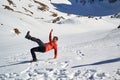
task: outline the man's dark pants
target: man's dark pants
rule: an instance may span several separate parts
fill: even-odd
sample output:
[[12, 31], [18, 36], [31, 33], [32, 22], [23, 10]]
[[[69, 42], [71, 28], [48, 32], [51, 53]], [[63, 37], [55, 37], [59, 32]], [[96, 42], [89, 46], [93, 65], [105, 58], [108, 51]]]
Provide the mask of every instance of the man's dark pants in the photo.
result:
[[34, 61], [36, 61], [37, 60], [35, 52], [45, 52], [45, 44], [39, 39], [34, 37], [30, 37], [29, 40], [31, 40], [37, 43], [38, 43], [39, 46], [37, 47], [32, 48], [31, 50], [31, 54]]

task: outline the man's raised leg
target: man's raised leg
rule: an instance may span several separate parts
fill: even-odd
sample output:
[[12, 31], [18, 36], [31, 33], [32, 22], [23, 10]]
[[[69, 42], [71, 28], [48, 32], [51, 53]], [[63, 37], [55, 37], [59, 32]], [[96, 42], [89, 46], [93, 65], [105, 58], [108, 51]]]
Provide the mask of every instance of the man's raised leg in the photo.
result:
[[28, 31], [25, 37], [26, 39], [31, 40], [38, 43], [39, 46], [42, 46], [40, 45], [44, 46], [44, 43], [39, 39], [35, 37], [33, 37], [30, 35], [30, 31]]

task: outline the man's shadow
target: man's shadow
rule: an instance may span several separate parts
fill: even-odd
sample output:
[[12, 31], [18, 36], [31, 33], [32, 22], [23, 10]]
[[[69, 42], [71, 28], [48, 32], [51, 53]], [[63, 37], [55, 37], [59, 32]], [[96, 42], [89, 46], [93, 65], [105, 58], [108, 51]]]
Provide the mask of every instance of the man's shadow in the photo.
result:
[[74, 66], [71, 68], [75, 68], [87, 66], [98, 65], [106, 64], [115, 62], [119, 62], [120, 61], [120, 57], [112, 59], [102, 61], [89, 64], [80, 65]]
[[91, 4], [87, 2], [83, 5], [83, 3], [80, 3], [80, 0], [77, 0], [77, 3], [76, 0], [70, 0], [68, 1], [72, 4], [69, 4], [65, 3], [67, 4], [61, 3], [62, 4], [58, 3], [52, 3], [53, 7], [54, 5], [58, 11], [65, 13], [78, 15], [89, 16], [103, 16], [115, 14], [119, 12], [120, 12], [120, 4], [119, 6], [120, 2], [120, 1], [118, 1], [114, 3], [107, 3], [103, 1], [99, 2], [95, 1]]
[[[27, 61], [23, 61], [12, 63], [4, 65], [0, 65], [0, 68], [11, 66], [23, 64], [30, 63], [35, 63], [31, 61], [33, 60], [25, 60]], [[44, 61], [48, 61], [46, 60], [50, 61], [48, 60], [53, 60], [53, 58], [49, 58], [45, 60], [44, 59], [40, 59], [35, 62]]]
[[29, 60], [25, 60], [27, 61], [23, 61], [15, 63], [3, 65], [0, 66], [0, 68], [11, 66], [22, 64], [31, 63], [31, 61]]

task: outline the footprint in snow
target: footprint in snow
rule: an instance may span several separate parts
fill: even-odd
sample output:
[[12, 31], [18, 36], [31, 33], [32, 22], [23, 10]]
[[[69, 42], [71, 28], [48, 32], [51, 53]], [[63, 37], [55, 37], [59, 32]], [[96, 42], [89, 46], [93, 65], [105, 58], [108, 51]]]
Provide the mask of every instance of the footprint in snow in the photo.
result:
[[69, 66], [69, 61], [63, 61], [65, 62], [61, 62], [60, 65], [61, 68], [65, 68]]
[[117, 44], [117, 46], [120, 46], [120, 44]]
[[77, 58], [78, 60], [83, 58], [85, 55], [79, 50], [76, 51], [78, 57]]

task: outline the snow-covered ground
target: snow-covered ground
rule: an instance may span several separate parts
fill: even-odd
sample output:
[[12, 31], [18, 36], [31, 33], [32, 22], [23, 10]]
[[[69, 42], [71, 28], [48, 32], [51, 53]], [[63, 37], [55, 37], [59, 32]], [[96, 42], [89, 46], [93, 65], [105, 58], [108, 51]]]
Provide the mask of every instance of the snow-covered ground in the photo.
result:
[[[0, 80], [120, 80], [120, 29], [116, 28], [120, 25], [120, 19], [118, 18], [110, 18], [110, 15], [100, 18], [98, 17], [90, 18], [83, 16], [79, 16], [75, 14], [66, 14], [64, 9], [64, 13], [60, 12], [58, 8], [58, 11], [54, 5], [59, 3], [70, 4], [70, 2], [66, 0], [51, 0], [51, 2], [48, 0], [11, 0], [15, 3], [10, 5], [9, 4], [6, 0], [1, 0], [0, 3]], [[26, 34], [27, 30], [28, 32], [29, 30], [31, 35], [39, 38], [43, 41], [46, 42], [48, 41], [48, 36], [49, 32], [52, 28], [53, 30], [53, 35], [57, 35], [59, 37], [58, 46], [58, 57], [57, 59], [53, 59], [53, 51], [50, 51], [46, 53], [42, 53], [38, 52], [36, 54], [39, 61], [31, 63], [28, 61], [32, 60], [30, 49], [33, 47], [38, 46], [37, 44], [28, 40], [24, 38]], [[46, 11], [41, 11], [36, 8], [40, 5], [39, 4], [34, 2], [34, 1], [38, 1], [45, 4], [49, 7]], [[55, 18], [63, 16], [61, 17], [64, 17], [59, 21], [53, 24], [52, 22]], [[6, 4], [7, 5], [13, 9], [14, 9], [14, 11], [8, 10], [3, 8]], [[117, 6], [118, 7], [116, 12], [120, 11], [119, 6], [118, 4], [120, 1], [117, 3], [114, 3], [114, 10]], [[21, 34], [16, 34], [14, 31], [15, 28], [19, 29], [20, 33]], [[54, 13], [55, 13], [59, 14], [56, 17], [50, 16]], [[72, 12], [75, 12], [74, 9], [71, 9]], [[96, 2], [94, 6], [91, 7], [91, 8], [95, 6], [97, 2]], [[31, 10], [34, 14], [30, 13]], [[112, 13], [116, 10], [112, 11], [110, 12]], [[111, 5], [110, 9], [113, 6]], [[102, 5], [102, 8], [107, 9], [103, 7]], [[26, 11], [26, 9], [29, 10], [29, 11]], [[62, 9], [62, 5], [61, 8], [59, 9]], [[97, 9], [100, 9], [100, 5], [99, 8]], [[109, 7], [108, 5], [107, 8]]]

